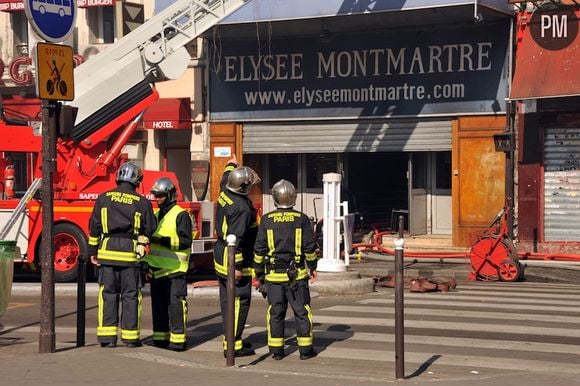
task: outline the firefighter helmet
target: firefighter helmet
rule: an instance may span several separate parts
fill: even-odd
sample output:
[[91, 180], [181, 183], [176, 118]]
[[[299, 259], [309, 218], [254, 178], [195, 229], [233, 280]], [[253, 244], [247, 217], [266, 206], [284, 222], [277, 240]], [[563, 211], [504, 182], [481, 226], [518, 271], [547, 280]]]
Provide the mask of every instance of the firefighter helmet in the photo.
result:
[[232, 192], [243, 195], [247, 195], [249, 192], [252, 186], [260, 182], [261, 180], [257, 174], [252, 168], [245, 166], [240, 166], [230, 172], [228, 176], [226, 188]]
[[277, 208], [288, 209], [294, 207], [296, 202], [297, 194], [296, 189], [292, 183], [286, 180], [282, 179], [274, 184], [272, 191], [272, 196], [275, 204]]
[[174, 203], [177, 199], [177, 189], [174, 183], [169, 178], [165, 177], [160, 177], [154, 184], [150, 191], [156, 196], [160, 196], [165, 195], [167, 198], [167, 203]]
[[128, 182], [132, 184], [136, 187], [139, 185], [143, 178], [143, 174], [141, 168], [137, 165], [131, 162], [126, 162], [120, 166], [117, 172], [116, 181], [117, 183], [124, 182]]

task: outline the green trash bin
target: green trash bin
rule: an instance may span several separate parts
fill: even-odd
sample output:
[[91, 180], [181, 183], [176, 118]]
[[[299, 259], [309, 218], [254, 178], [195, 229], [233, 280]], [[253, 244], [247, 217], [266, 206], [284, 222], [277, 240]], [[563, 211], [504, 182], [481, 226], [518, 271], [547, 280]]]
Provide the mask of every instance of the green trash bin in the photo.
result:
[[7, 240], [0, 240], [0, 317], [4, 314], [11, 297], [11, 291], [13, 280], [13, 275], [14, 259], [19, 258], [20, 256], [20, 250], [15, 241]]

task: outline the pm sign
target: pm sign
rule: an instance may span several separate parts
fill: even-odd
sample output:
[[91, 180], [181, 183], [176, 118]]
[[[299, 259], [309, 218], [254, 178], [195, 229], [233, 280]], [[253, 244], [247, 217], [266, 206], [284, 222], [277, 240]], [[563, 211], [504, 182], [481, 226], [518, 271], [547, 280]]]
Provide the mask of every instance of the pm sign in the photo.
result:
[[50, 42], [59, 43], [67, 39], [71, 34], [76, 23], [77, 5], [75, 0], [25, 0], [24, 3], [25, 12], [33, 30], [42, 38]]

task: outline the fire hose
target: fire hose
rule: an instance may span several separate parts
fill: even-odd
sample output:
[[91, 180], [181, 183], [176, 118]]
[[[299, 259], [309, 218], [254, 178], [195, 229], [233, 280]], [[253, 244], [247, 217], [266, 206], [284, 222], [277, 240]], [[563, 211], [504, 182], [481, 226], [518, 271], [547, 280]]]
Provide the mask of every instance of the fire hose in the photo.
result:
[[[566, 264], [571, 266], [580, 265], [580, 254], [560, 253], [517, 252], [518, 259], [525, 261], [526, 265], [533, 266], [548, 266], [551, 264]], [[413, 257], [412, 262], [431, 262], [435, 259], [439, 259], [440, 263], [460, 263], [465, 262], [465, 259], [470, 259], [471, 255], [470, 251], [461, 252], [443, 251], [410, 251], [406, 250], [404, 254], [406, 260]], [[384, 231], [380, 232], [375, 230], [373, 234], [373, 241], [366, 243], [356, 243], [352, 245], [353, 249], [363, 252], [366, 251], [395, 256], [395, 250], [387, 247], [382, 244], [382, 237], [387, 234], [390, 235], [392, 231]]]

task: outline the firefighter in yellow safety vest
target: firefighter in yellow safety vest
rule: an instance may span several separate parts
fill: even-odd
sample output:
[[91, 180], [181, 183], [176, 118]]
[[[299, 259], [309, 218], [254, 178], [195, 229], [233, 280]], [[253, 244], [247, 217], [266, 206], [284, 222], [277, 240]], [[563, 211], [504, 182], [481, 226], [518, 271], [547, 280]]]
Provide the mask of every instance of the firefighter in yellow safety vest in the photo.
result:
[[192, 220], [190, 214], [177, 204], [177, 190], [175, 185], [169, 178], [163, 177], [157, 180], [151, 190], [157, 202], [159, 210], [156, 214], [158, 222], [158, 226], [152, 237], [149, 250], [145, 257], [145, 261], [150, 269], [150, 277], [153, 329], [153, 341], [155, 346], [169, 349], [175, 351], [183, 351], [186, 347], [187, 301], [187, 289], [186, 274], [188, 270], [193, 234]]

